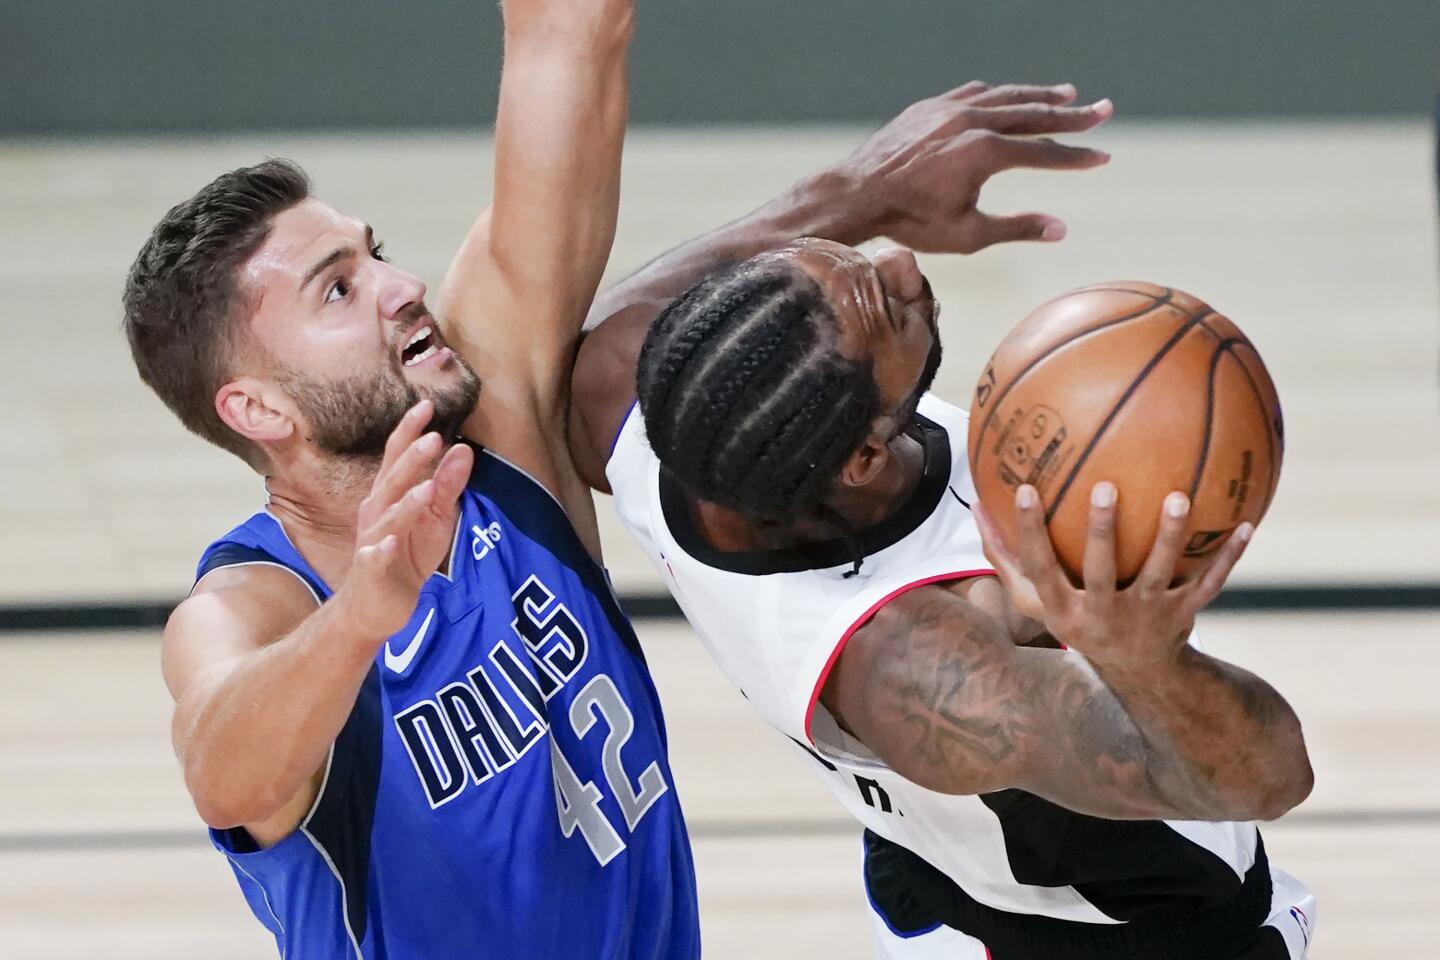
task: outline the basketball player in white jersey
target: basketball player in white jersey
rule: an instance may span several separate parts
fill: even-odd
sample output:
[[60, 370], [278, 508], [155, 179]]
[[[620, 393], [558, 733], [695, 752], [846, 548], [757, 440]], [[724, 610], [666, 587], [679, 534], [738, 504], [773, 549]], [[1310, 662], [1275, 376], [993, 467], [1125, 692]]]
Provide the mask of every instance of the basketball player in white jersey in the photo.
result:
[[[907, 160], [853, 182], [842, 164], [747, 219], [658, 261], [598, 305], [603, 321], [582, 347], [575, 371], [570, 445], [583, 476], [613, 494], [620, 519], [649, 555], [710, 653], [764, 718], [792, 741], [866, 830], [866, 878], [881, 956], [1017, 960], [1259, 960], [1304, 957], [1314, 914], [1313, 895], [1268, 862], [1253, 820], [1277, 817], [1306, 797], [1313, 781], [1298, 718], [1263, 680], [1187, 645], [1196, 613], [1217, 593], [1251, 533], [1243, 528], [1196, 579], [1172, 587], [1188, 503], [1171, 496], [1148, 564], [1133, 585], [1118, 591], [1114, 578], [1113, 485], [1096, 487], [1083, 590], [1070, 585], [1057, 565], [1030, 487], [1016, 494], [1025, 537], [1018, 558], [983, 540], [965, 456], [966, 414], [927, 392], [939, 362], [938, 307], [910, 252], [897, 248], [869, 260], [844, 243], [810, 238], [722, 269], [662, 304], [707, 268], [781, 245], [800, 232], [852, 243], [883, 234], [925, 249], [968, 252], [1008, 236], [974, 206], [977, 191], [1013, 139], [991, 133], [950, 143], [942, 160], [923, 118]], [[980, 100], [958, 123], [984, 126], [984, 88], [917, 105], [911, 120], [952, 112], [956, 101]], [[815, 202], [816, 185], [837, 179], [851, 187], [828, 204]], [[1032, 214], [1030, 239], [1063, 235], [1063, 227]], [[915, 192], [915, 166], [929, 164], [934, 190]], [[957, 132], [953, 114], [932, 128]]]

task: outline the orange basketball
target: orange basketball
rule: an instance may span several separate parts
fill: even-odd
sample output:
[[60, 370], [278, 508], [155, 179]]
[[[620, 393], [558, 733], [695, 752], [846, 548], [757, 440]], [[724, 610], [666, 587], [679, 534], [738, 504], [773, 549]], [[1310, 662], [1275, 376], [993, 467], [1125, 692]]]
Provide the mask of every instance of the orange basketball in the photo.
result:
[[1189, 493], [1192, 503], [1181, 575], [1219, 547], [1242, 521], [1257, 523], [1265, 514], [1277, 485], [1283, 453], [1283, 425], [1277, 393], [1259, 353], [1236, 325], [1190, 294], [1147, 283], [1125, 281], [1081, 287], [1038, 308], [1004, 339], [987, 365], [971, 401], [968, 446], [970, 464], [979, 497], [1009, 548], [1018, 545], [1013, 491], [1024, 482], [1035, 485], [1045, 510], [1048, 528], [1060, 562], [1078, 583], [1081, 572], [1092, 486], [1107, 479], [1117, 486], [1117, 572], [1122, 583], [1137, 575], [1155, 538], [1164, 497], [1173, 490]]

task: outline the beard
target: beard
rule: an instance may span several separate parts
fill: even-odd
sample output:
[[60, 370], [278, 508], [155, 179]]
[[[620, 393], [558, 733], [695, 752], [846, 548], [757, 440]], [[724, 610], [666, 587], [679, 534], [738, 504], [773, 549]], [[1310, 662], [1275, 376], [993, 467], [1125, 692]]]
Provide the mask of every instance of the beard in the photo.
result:
[[277, 372], [281, 385], [300, 408], [310, 428], [310, 439], [323, 451], [341, 458], [381, 460], [388, 438], [408, 410], [423, 399], [430, 399], [435, 407], [427, 429], [439, 433], [447, 444], [459, 439], [462, 426], [474, 409], [482, 386], [476, 373], [457, 353], [452, 355], [459, 372], [458, 382], [439, 387], [417, 386], [406, 379], [398, 360], [369, 372], [324, 382], [291, 369]]
[[934, 338], [923, 368], [914, 390], [897, 409], [897, 427], [896, 434], [903, 433], [914, 421], [919, 402], [932, 387], [943, 358], [943, 351], [938, 326], [932, 323]]

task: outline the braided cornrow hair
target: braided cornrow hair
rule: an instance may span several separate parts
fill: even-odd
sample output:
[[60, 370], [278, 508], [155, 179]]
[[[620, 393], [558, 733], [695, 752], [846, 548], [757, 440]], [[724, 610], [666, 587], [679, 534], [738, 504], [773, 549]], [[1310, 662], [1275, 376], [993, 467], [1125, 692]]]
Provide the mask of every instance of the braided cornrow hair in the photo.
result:
[[757, 519], [776, 521], [827, 515], [823, 502], [845, 460], [859, 447], [881, 403], [870, 365], [840, 355], [836, 319], [818, 284], [799, 269], [766, 256], [741, 263], [698, 282], [668, 306], [651, 327], [638, 359], [637, 392], [650, 443], [662, 464], [693, 496], [736, 509]]

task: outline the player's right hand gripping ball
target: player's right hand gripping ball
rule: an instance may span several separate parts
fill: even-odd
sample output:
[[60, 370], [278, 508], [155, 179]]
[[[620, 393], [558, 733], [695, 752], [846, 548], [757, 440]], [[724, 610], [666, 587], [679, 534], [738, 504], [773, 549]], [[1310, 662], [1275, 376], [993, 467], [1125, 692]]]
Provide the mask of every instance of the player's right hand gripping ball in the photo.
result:
[[1038, 308], [1004, 339], [987, 365], [971, 401], [968, 446], [970, 464], [979, 497], [1008, 549], [1018, 545], [1014, 499], [1016, 487], [1029, 482], [1039, 491], [1051, 538], [1062, 566], [1079, 583], [1093, 485], [1107, 480], [1117, 485], [1116, 560], [1119, 582], [1126, 583], [1138, 573], [1155, 539], [1163, 500], [1171, 491], [1187, 492], [1192, 500], [1187, 543], [1178, 574], [1183, 576], [1219, 547], [1242, 522], [1259, 523], [1274, 496], [1283, 457], [1283, 424], [1277, 392], [1259, 353], [1234, 323], [1189, 294], [1142, 281], [1100, 283], [1073, 291]]

